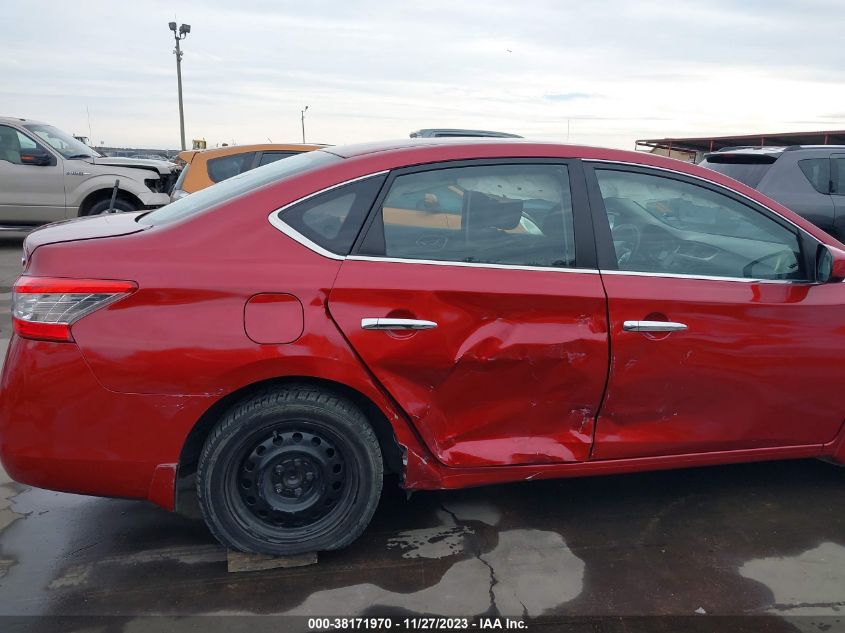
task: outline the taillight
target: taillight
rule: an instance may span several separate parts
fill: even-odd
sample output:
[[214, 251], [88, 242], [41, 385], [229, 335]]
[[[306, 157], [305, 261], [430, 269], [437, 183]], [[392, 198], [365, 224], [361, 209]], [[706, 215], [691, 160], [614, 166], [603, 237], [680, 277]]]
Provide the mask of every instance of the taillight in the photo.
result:
[[13, 286], [12, 299], [12, 310], [14, 329], [21, 336], [35, 339], [59, 341], [72, 341], [71, 325], [83, 317], [132, 293], [138, 287], [134, 282], [126, 281], [37, 277], [21, 276]]

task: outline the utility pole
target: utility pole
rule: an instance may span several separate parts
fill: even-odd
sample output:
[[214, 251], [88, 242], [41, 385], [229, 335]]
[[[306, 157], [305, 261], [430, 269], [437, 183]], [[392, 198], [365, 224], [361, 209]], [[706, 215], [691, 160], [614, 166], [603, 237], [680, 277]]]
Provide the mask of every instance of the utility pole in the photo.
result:
[[169, 22], [169, 29], [173, 32], [176, 46], [174, 52], [176, 56], [177, 70], [178, 96], [181, 141], [181, 149], [186, 150], [183, 104], [181, 68], [182, 52], [180, 46], [180, 41], [186, 37], [191, 30], [191, 25], [183, 24], [178, 27], [178, 32], [176, 22]]
[[302, 137], [302, 142], [304, 145], [305, 141], [305, 126], [304, 121], [305, 113], [308, 109], [309, 105], [306, 105], [304, 109], [301, 112]]

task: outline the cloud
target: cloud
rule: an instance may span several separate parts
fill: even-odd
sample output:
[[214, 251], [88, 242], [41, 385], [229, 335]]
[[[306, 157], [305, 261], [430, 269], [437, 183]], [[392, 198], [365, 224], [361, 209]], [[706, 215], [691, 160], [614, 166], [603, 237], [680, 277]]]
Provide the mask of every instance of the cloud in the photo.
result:
[[[570, 141], [633, 148], [634, 138], [741, 133], [789, 129], [792, 121], [824, 121], [845, 99], [845, 48], [838, 45], [843, 24], [835, 0], [769, 0], [729, 1], [595, 0], [589, 3], [563, 3], [552, 0], [465, 2], [430, 0], [424, 3], [328, 0], [312, 3], [272, 0], [181, 0], [175, 20], [193, 25], [184, 45], [183, 71], [187, 136], [218, 142], [300, 139], [299, 111], [307, 104], [306, 129], [310, 140], [339, 143], [407, 136], [411, 130], [428, 127], [497, 129], [547, 139]], [[87, 130], [86, 106], [90, 111], [94, 140], [120, 145], [176, 147], [179, 133], [172, 35], [167, 27], [176, 6], [165, 0], [125, 3], [95, 0], [50, 4], [49, 12], [28, 0], [4, 0], [4, 18], [10, 24], [39, 24], [38, 34], [49, 33], [49, 45], [30, 28], [10, 28], [0, 40], [0, 111], [46, 120], [73, 132]]]
[[543, 98], [550, 101], [561, 102], [568, 102], [576, 100], [594, 98], [596, 95], [580, 92], [569, 92], [567, 93], [552, 93], [543, 95]]

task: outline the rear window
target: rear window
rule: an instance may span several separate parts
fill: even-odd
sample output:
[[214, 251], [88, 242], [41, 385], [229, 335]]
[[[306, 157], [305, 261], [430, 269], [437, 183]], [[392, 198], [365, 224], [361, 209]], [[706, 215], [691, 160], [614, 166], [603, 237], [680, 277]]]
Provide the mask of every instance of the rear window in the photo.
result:
[[702, 161], [699, 165], [721, 173], [751, 187], [756, 188], [771, 166], [780, 155], [764, 155], [730, 154], [712, 154]]
[[207, 165], [208, 176], [214, 182], [220, 182], [227, 179], [244, 172], [252, 168], [255, 155], [255, 152], [246, 152], [246, 153], [230, 155], [208, 160]]
[[326, 250], [341, 255], [348, 254], [385, 179], [384, 175], [371, 177], [336, 188], [298, 203], [280, 212], [277, 217], [300, 234]]
[[220, 183], [201, 190], [139, 217], [137, 221], [141, 224], [150, 225], [160, 225], [172, 223], [208, 209], [269, 184], [294, 176], [306, 171], [342, 161], [341, 157], [322, 151], [314, 151], [301, 154], [240, 174]]
[[826, 195], [830, 193], [831, 178], [830, 167], [830, 160], [827, 158], [817, 158], [815, 159], [807, 159], [798, 161], [799, 166], [803, 174], [814, 188], [818, 192]]

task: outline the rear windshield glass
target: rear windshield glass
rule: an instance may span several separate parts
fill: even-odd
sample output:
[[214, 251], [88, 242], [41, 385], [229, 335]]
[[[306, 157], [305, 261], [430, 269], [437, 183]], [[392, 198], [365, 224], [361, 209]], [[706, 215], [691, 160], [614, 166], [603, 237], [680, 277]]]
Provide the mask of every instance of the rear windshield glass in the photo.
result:
[[722, 156], [711, 156], [702, 161], [699, 165], [716, 171], [754, 188], [758, 185], [778, 156], [752, 156], [724, 155]]
[[141, 224], [150, 225], [163, 225], [180, 220], [269, 184], [315, 168], [344, 160], [336, 155], [321, 151], [314, 151], [301, 154], [245, 172], [202, 190], [191, 194], [154, 211], [139, 217], [137, 221]]

